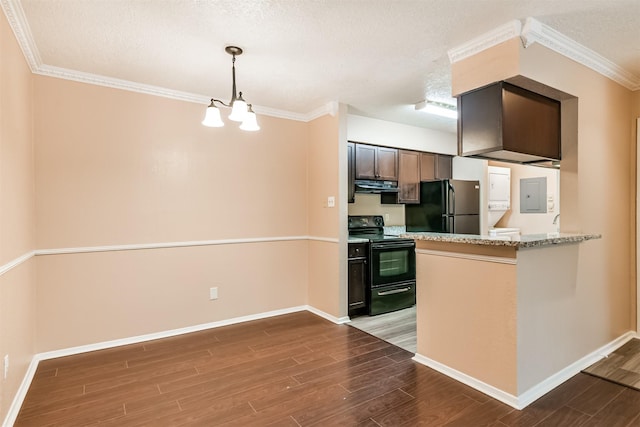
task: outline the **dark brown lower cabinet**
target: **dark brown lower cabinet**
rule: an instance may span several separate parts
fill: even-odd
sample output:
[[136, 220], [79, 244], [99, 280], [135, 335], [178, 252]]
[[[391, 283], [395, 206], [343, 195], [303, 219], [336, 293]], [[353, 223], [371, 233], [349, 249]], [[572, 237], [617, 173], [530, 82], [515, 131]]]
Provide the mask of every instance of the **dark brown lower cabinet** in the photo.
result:
[[366, 243], [349, 243], [348, 274], [348, 315], [351, 316], [363, 314], [367, 313], [367, 303], [366, 299], [367, 295], [366, 289], [368, 273], [368, 252]]

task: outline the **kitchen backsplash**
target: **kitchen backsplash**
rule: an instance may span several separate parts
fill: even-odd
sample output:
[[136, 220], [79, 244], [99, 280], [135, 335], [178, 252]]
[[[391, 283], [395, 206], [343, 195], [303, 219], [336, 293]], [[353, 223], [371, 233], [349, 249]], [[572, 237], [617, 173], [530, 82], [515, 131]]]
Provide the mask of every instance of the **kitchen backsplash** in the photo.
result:
[[355, 203], [348, 203], [348, 215], [382, 215], [386, 226], [405, 226], [405, 212], [404, 205], [400, 204], [381, 204], [380, 199], [380, 194], [375, 194], [357, 193], [355, 196]]
[[384, 234], [386, 235], [390, 235], [395, 236], [406, 233], [406, 226], [384, 226]]

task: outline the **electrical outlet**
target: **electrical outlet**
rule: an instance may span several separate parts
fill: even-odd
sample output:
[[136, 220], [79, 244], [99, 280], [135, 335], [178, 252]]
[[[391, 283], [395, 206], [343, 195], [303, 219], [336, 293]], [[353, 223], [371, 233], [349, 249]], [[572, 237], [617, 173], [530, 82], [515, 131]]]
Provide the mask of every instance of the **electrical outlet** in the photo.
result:
[[4, 379], [7, 379], [9, 370], [9, 356], [7, 353], [4, 357]]
[[211, 287], [210, 290], [210, 296], [209, 294], [210, 300], [214, 300], [218, 299], [218, 287]]

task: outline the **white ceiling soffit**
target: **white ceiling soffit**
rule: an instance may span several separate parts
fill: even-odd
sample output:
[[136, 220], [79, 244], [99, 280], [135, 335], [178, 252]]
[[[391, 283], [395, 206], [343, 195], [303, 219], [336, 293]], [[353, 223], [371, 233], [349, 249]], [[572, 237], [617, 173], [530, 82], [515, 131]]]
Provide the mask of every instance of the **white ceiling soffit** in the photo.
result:
[[534, 43], [538, 43], [595, 71], [607, 77], [628, 89], [634, 91], [640, 89], [640, 79], [597, 53], [583, 46], [550, 27], [529, 16], [522, 27], [520, 20], [515, 20], [473, 39], [462, 45], [448, 51], [450, 62], [454, 63], [474, 55], [482, 51], [515, 37], [521, 37], [524, 47], [528, 47]]
[[[502, 42], [515, 37], [521, 37], [525, 47], [536, 42], [576, 61], [606, 76], [631, 90], [640, 90], [640, 78], [628, 72], [600, 55], [567, 37], [548, 26], [532, 18], [527, 18], [523, 26], [521, 20], [515, 19], [448, 52], [450, 62], [455, 62]], [[26, 59], [33, 73], [98, 85], [138, 92], [206, 105], [209, 101], [209, 96], [157, 86], [133, 82], [133, 81], [43, 64], [20, 0], [0, 0], [0, 4], [15, 35]], [[300, 121], [309, 121], [326, 114], [335, 114], [336, 102], [328, 102], [311, 111], [295, 112], [264, 107], [254, 104], [255, 111], [259, 114]], [[416, 94], [416, 101], [421, 95]]]

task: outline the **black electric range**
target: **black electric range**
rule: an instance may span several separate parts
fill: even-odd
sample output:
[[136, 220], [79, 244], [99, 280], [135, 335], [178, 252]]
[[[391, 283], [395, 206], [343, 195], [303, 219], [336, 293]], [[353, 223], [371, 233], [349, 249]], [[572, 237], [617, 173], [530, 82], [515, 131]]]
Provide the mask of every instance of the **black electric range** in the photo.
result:
[[349, 236], [368, 240], [368, 251], [369, 271], [367, 288], [368, 296], [368, 311], [371, 316], [411, 307], [415, 304], [415, 240], [384, 234], [384, 221], [382, 216], [348, 216]]

